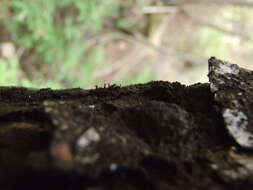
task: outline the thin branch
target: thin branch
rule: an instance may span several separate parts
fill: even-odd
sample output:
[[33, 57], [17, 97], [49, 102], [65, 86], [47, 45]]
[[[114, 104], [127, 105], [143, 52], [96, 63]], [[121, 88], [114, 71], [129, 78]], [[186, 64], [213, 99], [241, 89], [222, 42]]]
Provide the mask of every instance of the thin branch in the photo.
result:
[[[127, 41], [131, 43], [136, 43], [140, 45], [144, 46], [144, 48], [148, 48], [162, 55], [170, 58], [170, 56], [175, 57], [184, 62], [189, 62], [196, 65], [202, 64], [206, 64], [206, 58], [199, 58], [189, 54], [179, 53], [168, 49], [163, 47], [158, 46], [149, 41], [149, 40], [141, 35], [136, 36], [128, 35], [117, 32], [112, 32], [114, 33], [108, 33], [98, 37], [94, 37], [89, 41], [88, 42], [89, 46], [92, 47], [97, 44], [104, 45], [109, 42], [113, 40], [123, 40]], [[115, 72], [121, 68], [125, 64], [125, 60], [119, 60], [114, 64], [102, 70], [98, 73], [96, 74], [96, 78], [99, 78], [107, 76]], [[144, 49], [143, 52], [145, 51]]]
[[169, 6], [187, 5], [199, 4], [208, 5], [209, 5], [228, 6], [226, 5], [230, 6], [231, 5], [236, 6], [249, 7], [253, 7], [253, 3], [252, 1], [244, 0], [212, 0], [207, 1], [199, 0], [194, 1], [184, 0], [177, 0], [173, 1], [165, 1], [165, 4]]
[[[229, 30], [223, 27], [221, 27], [210, 22], [205, 21], [195, 17], [196, 16], [193, 16], [182, 7], [179, 9], [183, 10], [184, 14], [186, 14], [192, 21], [195, 24], [211, 28], [223, 33], [225, 33], [234, 36], [238, 36], [245, 40], [252, 40], [251, 36], [246, 34], [245, 33], [231, 30]], [[148, 7], [145, 7], [143, 8], [143, 12], [147, 14], [164, 13], [168, 13], [177, 12], [180, 10], [177, 8], [175, 8], [168, 6], [161, 7], [157, 6], [152, 6]], [[209, 1], [211, 2], [206, 2], [207, 4], [214, 3], [218, 3], [215, 1]], [[196, 3], [201, 3], [199, 2], [193, 1], [192, 4], [195, 2]], [[225, 2], [221, 3], [223, 2], [220, 3], [224, 5]], [[241, 5], [243, 3], [241, 2], [240, 2]], [[227, 1], [225, 5], [228, 3]], [[239, 4], [239, 2], [237, 3]], [[188, 4], [190, 4], [189, 2]], [[245, 5], [245, 2], [244, 3]], [[253, 6], [253, 3], [252, 4]]]
[[[172, 57], [170, 56], [176, 57], [182, 61], [185, 62], [190, 62], [193, 64], [197, 65], [202, 64], [206, 64], [207, 59], [203, 58], [199, 58], [189, 54], [186, 54], [173, 51], [163, 47], [158, 46], [152, 43], [146, 38], [141, 35], [136, 36], [128, 35], [117, 32], [112, 32], [114, 33], [103, 34], [105, 35], [95, 38], [93, 37], [90, 42], [88, 40], [88, 45], [89, 43], [91, 47], [92, 46], [98, 43], [101, 45], [101, 44], [105, 45], [107, 43], [112, 40], [123, 40], [140, 45], [144, 46], [144, 48], [149, 48], [167, 57]], [[99, 72], [96, 77], [99, 77], [106, 76], [114, 72], [120, 68], [124, 65], [123, 62], [125, 61], [120, 61], [115, 64]]]
[[199, 58], [189, 54], [187, 54], [176, 52], [160, 46], [158, 46], [150, 42], [149, 40], [142, 36], [134, 37], [126, 36], [124, 39], [134, 42], [137, 42], [142, 44], [146, 46], [144, 47], [148, 47], [165, 56], [171, 57], [170, 56], [176, 57], [181, 60], [185, 62], [190, 62], [194, 64], [204, 64], [206, 63], [206, 59], [202, 58]]
[[178, 11], [178, 8], [177, 7], [165, 6], [146, 6], [141, 9], [142, 13], [147, 14], [154, 14], [169, 13], [174, 13]]
[[238, 36], [245, 40], [250, 41], [252, 41], [252, 38], [246, 34], [244, 33], [231, 30], [229, 30], [214, 24], [202, 21], [193, 21], [197, 24], [211, 28], [221, 32], [226, 33], [233, 36]]
[[192, 20], [191, 21], [195, 24], [210, 28], [216, 30], [220, 32], [225, 33], [229, 35], [236, 36], [240, 37], [245, 40], [252, 41], [252, 38], [248, 35], [242, 32], [235, 31], [233, 30], [229, 30], [216, 24], [214, 24], [210, 22], [202, 20], [190, 14], [187, 10], [183, 9], [182, 9], [186, 17]]
[[160, 46], [155, 45], [142, 35], [135, 35], [135, 36], [123, 34], [118, 32], [113, 32], [101, 37], [101, 41], [99, 38], [95, 39], [92, 39], [92, 41], [100, 44], [103, 43], [107, 43], [112, 40], [124, 40], [128, 41], [132, 43], [136, 43], [141, 44], [145, 47], [151, 48], [153, 50], [165, 56], [169, 57], [171, 56], [176, 57], [181, 60], [185, 62], [190, 62], [194, 64], [201, 64], [206, 63], [206, 59], [204, 58], [199, 58], [189, 54], [180, 53]]

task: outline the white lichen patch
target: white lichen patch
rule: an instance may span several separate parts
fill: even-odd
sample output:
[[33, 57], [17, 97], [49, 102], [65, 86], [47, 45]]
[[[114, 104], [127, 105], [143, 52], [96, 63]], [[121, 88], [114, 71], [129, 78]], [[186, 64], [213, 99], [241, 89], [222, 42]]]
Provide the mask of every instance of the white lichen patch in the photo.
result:
[[215, 92], [219, 91], [219, 89], [220, 85], [224, 85], [225, 83], [222, 79], [217, 79], [214, 84], [214, 82], [210, 82], [210, 88], [211, 92], [215, 93]]
[[89, 108], [94, 109], [95, 107], [95, 105], [89, 105]]
[[100, 140], [100, 136], [98, 132], [93, 128], [88, 129], [83, 135], [81, 135], [77, 142], [77, 143], [78, 148], [82, 148], [81, 149], [85, 148], [93, 142], [98, 142]]
[[225, 109], [225, 111], [223, 113], [223, 117], [227, 126], [228, 131], [239, 144], [244, 147], [248, 147], [248, 148], [253, 146], [253, 134], [248, 131], [247, 132], [247, 127], [248, 123], [247, 116], [242, 112], [236, 109]]
[[119, 166], [115, 163], [111, 163], [109, 168], [111, 172], [112, 171], [116, 171], [118, 167]]
[[224, 62], [222, 64], [218, 64], [216, 68], [215, 66], [214, 72], [218, 73], [219, 74], [223, 74], [221, 75], [226, 74], [232, 74], [236, 75], [239, 74], [240, 70], [234, 65]]
[[219, 90], [217, 86], [213, 83], [210, 83], [210, 89], [212, 93], [213, 91], [213, 93]]

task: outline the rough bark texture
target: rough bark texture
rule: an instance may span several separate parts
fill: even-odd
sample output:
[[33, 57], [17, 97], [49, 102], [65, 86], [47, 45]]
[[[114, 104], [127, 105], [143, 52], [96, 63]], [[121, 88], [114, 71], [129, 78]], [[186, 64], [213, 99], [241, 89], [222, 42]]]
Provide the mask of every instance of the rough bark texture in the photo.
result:
[[112, 86], [92, 90], [72, 89], [55, 91], [50, 89], [37, 90], [15, 87], [0, 87], [0, 189], [7, 190], [35, 189], [40, 190], [50, 189], [73, 190], [133, 190], [137, 189], [154, 190], [204, 189], [221, 190], [252, 189], [253, 185], [253, 159], [251, 150], [253, 146], [253, 115], [253, 78], [252, 72], [213, 58], [209, 58], [209, 74], [210, 84], [197, 84], [190, 86], [185, 86], [176, 82], [172, 83], [160, 81], [124, 87]]

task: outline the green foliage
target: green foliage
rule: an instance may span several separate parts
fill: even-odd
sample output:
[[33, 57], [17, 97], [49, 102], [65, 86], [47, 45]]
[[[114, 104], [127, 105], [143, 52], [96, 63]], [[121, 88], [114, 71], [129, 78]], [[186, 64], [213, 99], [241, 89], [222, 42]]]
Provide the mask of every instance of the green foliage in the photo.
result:
[[[106, 17], [115, 15], [117, 12], [117, 7], [113, 0], [102, 1], [98, 0], [38, 0], [34, 1], [26, 0], [10, 0], [7, 4], [3, 4], [5, 9], [10, 9], [13, 11], [12, 22], [8, 23], [7, 27], [17, 45], [28, 51], [32, 50], [39, 54], [43, 59], [43, 63], [49, 65], [46, 67], [60, 63], [58, 71], [51, 80], [50, 85], [54, 83], [60, 84], [63, 79], [68, 80], [69, 86], [76, 84], [80, 84], [75, 82], [75, 74], [71, 72], [79, 67], [87, 67], [85, 62], [81, 62], [87, 50], [87, 45], [86, 40], [90, 35], [94, 35], [102, 28], [104, 19]], [[91, 54], [97, 54], [96, 51], [100, 52], [102, 50], [94, 48]], [[83, 78], [84, 81], [90, 81], [92, 77], [90, 74], [87, 78]], [[53, 85], [57, 87], [62, 85]], [[94, 57], [95, 61], [98, 58]], [[103, 62], [103, 59], [98, 60]], [[1, 18], [4, 15], [0, 15]], [[33, 83], [39, 83], [37, 81]]]
[[111, 1], [87, 0], [65, 0], [61, 1], [57, 0], [38, 0], [34, 1], [26, 0], [11, 0], [9, 4], [10, 8], [12, 8], [14, 12], [14, 21], [9, 24], [9, 29], [15, 36], [15, 41], [20, 45], [28, 49], [32, 49], [34, 48], [45, 57], [45, 61], [49, 64], [63, 57], [65, 53], [73, 42], [73, 41], [81, 39], [87, 29], [93, 32], [98, 31], [102, 26], [103, 17], [107, 15], [107, 10]]
[[16, 59], [8, 60], [0, 59], [0, 70], [1, 74], [0, 81], [0, 85], [3, 86], [7, 84], [7, 85], [12, 86], [17, 85], [20, 77], [18, 61]]

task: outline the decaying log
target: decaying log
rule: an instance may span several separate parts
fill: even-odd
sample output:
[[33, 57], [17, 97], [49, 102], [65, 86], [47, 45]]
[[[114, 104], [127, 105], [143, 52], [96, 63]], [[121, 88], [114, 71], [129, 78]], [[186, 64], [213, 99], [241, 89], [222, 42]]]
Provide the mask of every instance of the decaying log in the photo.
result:
[[229, 63], [213, 58], [209, 58], [209, 75], [210, 83], [186, 86], [176, 82], [172, 83], [161, 81], [123, 87], [113, 85], [103, 88], [97, 88], [92, 90], [74, 89], [61, 90], [41, 89], [31, 89], [16, 87], [0, 87], [0, 189], [7, 190], [33, 189], [92, 190], [117, 189], [128, 190], [132, 189], [159, 190], [202, 189], [223, 190], [252, 189], [253, 185], [253, 159], [252, 155], [253, 141], [253, 103], [253, 78], [252, 72]]

